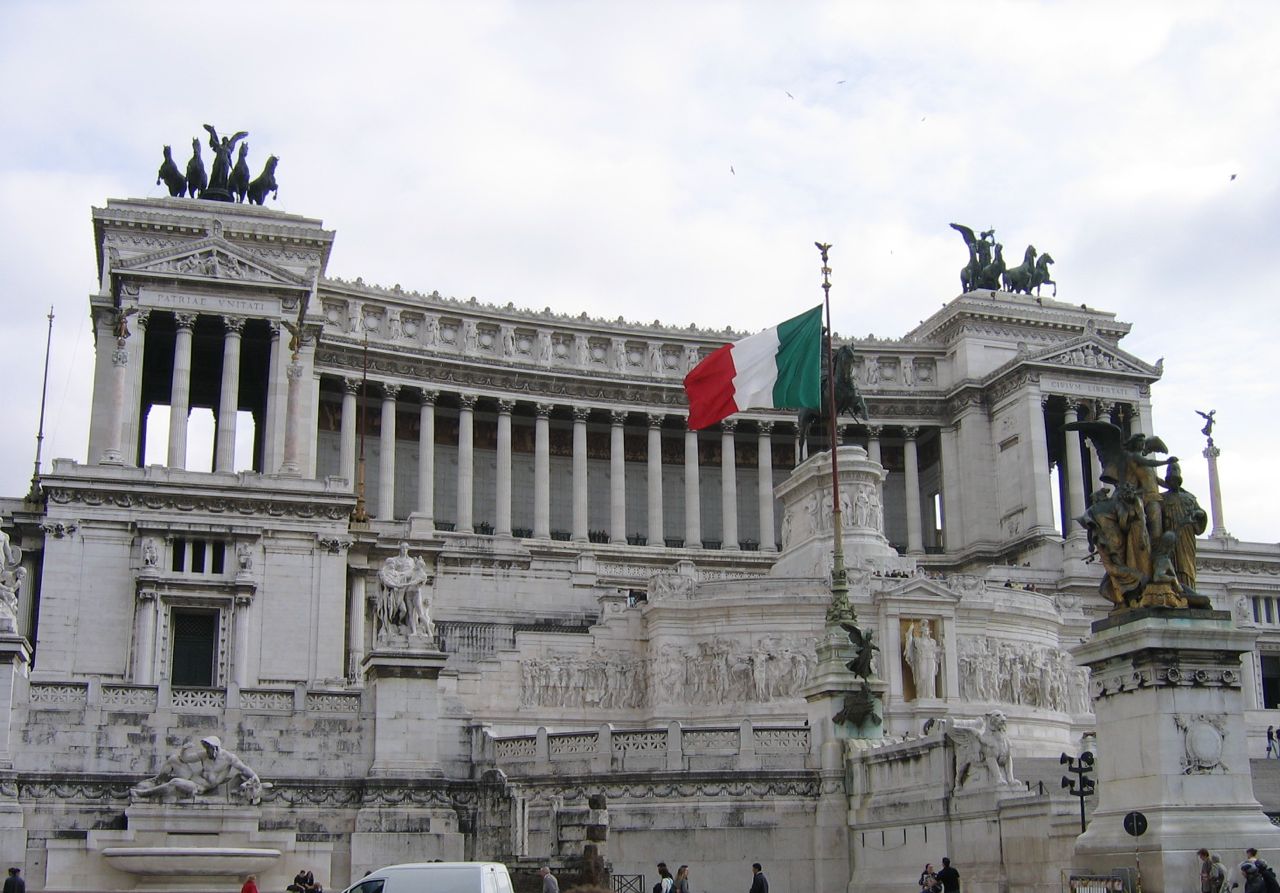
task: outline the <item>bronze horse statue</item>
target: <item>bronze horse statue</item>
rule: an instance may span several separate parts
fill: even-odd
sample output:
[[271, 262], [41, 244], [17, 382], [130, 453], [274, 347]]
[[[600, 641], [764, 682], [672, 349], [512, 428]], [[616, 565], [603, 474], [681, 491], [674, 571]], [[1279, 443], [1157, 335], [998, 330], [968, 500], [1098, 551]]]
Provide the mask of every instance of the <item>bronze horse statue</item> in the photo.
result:
[[977, 281], [976, 288], [998, 290], [1000, 286], [1000, 280], [1006, 269], [1006, 265], [1002, 255], [1002, 244], [996, 243], [994, 247], [994, 259], [982, 269]]
[[[866, 421], [869, 416], [868, 406], [853, 380], [854, 354], [852, 347], [845, 345], [836, 350], [832, 358], [835, 369], [835, 410], [837, 417], [843, 414], [850, 416], [856, 421], [860, 420]], [[809, 430], [815, 422], [825, 423], [827, 419], [826, 405], [830, 391], [828, 373], [824, 367], [821, 379], [822, 400], [825, 408], [820, 411], [806, 408], [799, 411], [797, 420], [798, 434], [802, 448], [807, 455], [807, 441]]]
[[1034, 288], [1039, 296], [1041, 285], [1048, 284], [1053, 286], [1053, 296], [1056, 297], [1056, 282], [1050, 278], [1048, 266], [1054, 264], [1054, 260], [1047, 252], [1039, 256], [1029, 284], [1030, 288]]
[[274, 198], [278, 198], [278, 187], [274, 176], [278, 160], [277, 156], [270, 155], [261, 174], [248, 185], [247, 195], [250, 203], [261, 205], [265, 202], [267, 194], [271, 193]]
[[1024, 257], [1023, 263], [1017, 267], [1006, 270], [1003, 275], [1004, 290], [1013, 293], [1020, 292], [1030, 294], [1036, 267], [1036, 259], [1037, 253], [1034, 245], [1028, 245]]
[[185, 176], [178, 168], [172, 157], [170, 145], [164, 145], [163, 150], [163, 162], [158, 171], [157, 186], [164, 182], [172, 197], [180, 197], [185, 193], [187, 186], [187, 181]]

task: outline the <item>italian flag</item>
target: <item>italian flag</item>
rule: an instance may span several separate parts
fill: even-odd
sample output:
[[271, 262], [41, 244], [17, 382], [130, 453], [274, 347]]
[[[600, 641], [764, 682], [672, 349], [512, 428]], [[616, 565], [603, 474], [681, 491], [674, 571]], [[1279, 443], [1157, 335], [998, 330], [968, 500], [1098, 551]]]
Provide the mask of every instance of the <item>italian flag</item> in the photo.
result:
[[719, 348], [688, 373], [684, 382], [690, 408], [688, 427], [695, 430], [710, 426], [737, 412], [750, 408], [821, 409], [821, 372], [822, 310], [820, 306], [757, 334]]

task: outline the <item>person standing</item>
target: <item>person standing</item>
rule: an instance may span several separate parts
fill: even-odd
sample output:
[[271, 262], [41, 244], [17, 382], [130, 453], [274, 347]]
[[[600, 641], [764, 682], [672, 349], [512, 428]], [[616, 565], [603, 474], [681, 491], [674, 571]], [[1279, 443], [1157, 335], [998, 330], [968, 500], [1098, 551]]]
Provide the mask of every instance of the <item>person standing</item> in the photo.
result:
[[949, 857], [943, 857], [942, 862], [943, 867], [937, 874], [937, 878], [941, 885], [944, 893], [959, 893], [960, 887], [960, 879], [958, 871], [952, 866]]
[[656, 893], [671, 893], [674, 883], [674, 879], [669, 870], [665, 862], [660, 862], [657, 866], [658, 873], [660, 879], [655, 888]]
[[1274, 756], [1280, 756], [1277, 753], [1277, 746], [1274, 726], [1268, 726], [1266, 736], [1266, 758], [1271, 758]]
[[8, 876], [3, 885], [3, 893], [25, 893], [25, 882], [21, 876], [21, 869], [17, 867], [10, 867], [8, 870]]
[[1209, 850], [1201, 847], [1197, 852], [1199, 863], [1200, 893], [1217, 893], [1218, 885], [1213, 882], [1213, 865], [1211, 861]]
[[753, 863], [752, 868], [753, 878], [749, 893], [769, 893], [769, 885], [760, 863]]
[[256, 883], [256, 876], [251, 874], [247, 876], [240, 893], [259, 893], [259, 889]]
[[560, 884], [555, 875], [551, 873], [551, 869], [545, 865], [538, 869], [538, 876], [542, 878], [542, 893], [560, 893]]
[[687, 865], [681, 865], [678, 869], [674, 879], [673, 893], [691, 893], [688, 876], [689, 874], [689, 869]]
[[938, 887], [937, 875], [933, 868], [932, 863], [926, 863], [918, 880], [918, 885], [920, 893], [933, 893]]

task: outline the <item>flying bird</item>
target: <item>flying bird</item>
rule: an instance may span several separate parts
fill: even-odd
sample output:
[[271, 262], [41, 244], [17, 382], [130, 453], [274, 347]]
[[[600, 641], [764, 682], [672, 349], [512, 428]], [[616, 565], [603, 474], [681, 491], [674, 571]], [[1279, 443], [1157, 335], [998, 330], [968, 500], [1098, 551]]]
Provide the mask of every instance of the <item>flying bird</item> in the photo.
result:
[[788, 98], [793, 100], [796, 98], [788, 91], [784, 91], [784, 92]]
[[1230, 177], [1230, 181], [1233, 181], [1237, 179], [1237, 174], [1233, 173]]
[[846, 83], [846, 80], [839, 80], [835, 83], [838, 85], [842, 85]]
[[736, 176], [736, 172], [733, 165], [730, 165], [729, 168], [731, 174]]

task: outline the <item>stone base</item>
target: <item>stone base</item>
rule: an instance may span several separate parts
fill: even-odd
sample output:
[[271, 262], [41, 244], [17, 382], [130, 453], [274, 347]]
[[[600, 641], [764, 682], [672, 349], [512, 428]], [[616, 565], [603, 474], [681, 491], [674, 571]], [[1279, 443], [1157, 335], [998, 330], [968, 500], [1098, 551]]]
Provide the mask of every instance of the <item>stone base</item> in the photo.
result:
[[833, 719], [846, 710], [846, 697], [864, 697], [864, 681], [848, 670], [847, 662], [854, 659], [856, 650], [846, 633], [839, 626], [828, 626], [817, 648], [818, 664], [808, 683], [800, 692], [808, 704], [808, 721], [811, 732], [811, 753], [816, 767], [829, 770], [842, 770], [844, 758], [844, 740], [853, 738], [877, 741], [883, 738], [883, 722], [885, 695], [888, 687], [887, 683], [875, 677], [865, 681], [865, 693], [876, 716], [867, 715], [860, 724], [849, 721], [838, 724]]
[[389, 651], [379, 648], [365, 658], [363, 668], [374, 711], [374, 757], [370, 772], [371, 776], [442, 775], [437, 735], [439, 724], [438, 677], [447, 660], [447, 655], [438, 651]]
[[[1247, 845], [1257, 847], [1270, 862], [1280, 856], [1280, 830], [1271, 825], [1253, 794], [1243, 709], [1240, 656], [1253, 650], [1256, 631], [1236, 629], [1229, 612], [1145, 608], [1111, 616], [1094, 624], [1094, 637], [1073, 651], [1077, 661], [1092, 668], [1098, 743], [1098, 802], [1086, 833], [1076, 840], [1074, 868], [1103, 875], [1141, 860], [1144, 889], [1150, 891], [1192, 889], [1198, 875], [1196, 851], [1200, 846], [1222, 855], [1224, 863], [1239, 862]], [[1147, 817], [1148, 831], [1136, 840], [1123, 830], [1123, 817], [1134, 810]]]

